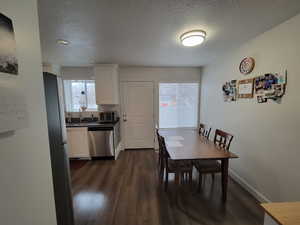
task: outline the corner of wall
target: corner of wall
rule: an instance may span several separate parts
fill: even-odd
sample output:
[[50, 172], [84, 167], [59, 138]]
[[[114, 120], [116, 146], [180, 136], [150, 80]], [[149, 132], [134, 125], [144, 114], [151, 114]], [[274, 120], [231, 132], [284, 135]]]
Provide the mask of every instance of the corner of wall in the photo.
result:
[[230, 177], [239, 184], [245, 189], [254, 197], [260, 202], [263, 203], [268, 203], [272, 201], [268, 199], [268, 198], [257, 190], [252, 186], [244, 179], [235, 172], [234, 170], [230, 169], [229, 172]]

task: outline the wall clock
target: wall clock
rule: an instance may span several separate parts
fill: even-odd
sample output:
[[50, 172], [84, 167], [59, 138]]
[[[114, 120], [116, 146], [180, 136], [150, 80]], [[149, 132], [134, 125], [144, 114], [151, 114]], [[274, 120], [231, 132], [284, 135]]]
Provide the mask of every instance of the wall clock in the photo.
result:
[[255, 64], [255, 60], [251, 57], [247, 57], [243, 59], [240, 64], [239, 69], [241, 73], [246, 75], [247, 74], [251, 73], [254, 68]]

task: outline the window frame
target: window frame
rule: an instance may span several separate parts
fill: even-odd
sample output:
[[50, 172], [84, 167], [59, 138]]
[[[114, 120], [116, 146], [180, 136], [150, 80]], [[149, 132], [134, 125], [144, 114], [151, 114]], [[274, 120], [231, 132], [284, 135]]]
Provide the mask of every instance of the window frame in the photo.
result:
[[[85, 96], [85, 100], [88, 107], [89, 103], [88, 105], [87, 83], [92, 81], [95, 85], [95, 80], [89, 79], [83, 80], [85, 79], [64, 79], [63, 82], [64, 99], [65, 105], [64, 103], [65, 112], [71, 113], [76, 112], [80, 112], [79, 108], [78, 111], [74, 111], [73, 107], [74, 103], [73, 95], [72, 90], [72, 82], [80, 82], [84, 83], [84, 92], [86, 93]], [[65, 85], [65, 81], [67, 81], [71, 82], [71, 89], [69, 93], [68, 94], [71, 100], [71, 111], [68, 111], [68, 109], [67, 105], [69, 105], [66, 100], [66, 94]], [[86, 112], [93, 112], [97, 111], [97, 108], [88, 108], [87, 107]], [[96, 94], [96, 87], [95, 89], [95, 96]], [[95, 105], [97, 106], [96, 102], [95, 100]]]
[[[157, 87], [157, 99], [158, 103], [157, 114], [157, 122], [158, 128], [163, 129], [188, 129], [193, 130], [198, 129], [199, 125], [200, 117], [200, 112], [201, 90], [201, 86], [200, 81], [196, 81], [194, 80], [192, 81], [159, 81]], [[161, 128], [160, 123], [160, 84], [198, 84], [198, 97], [197, 108], [197, 113], [196, 126], [194, 127], [186, 127], [168, 128]]]

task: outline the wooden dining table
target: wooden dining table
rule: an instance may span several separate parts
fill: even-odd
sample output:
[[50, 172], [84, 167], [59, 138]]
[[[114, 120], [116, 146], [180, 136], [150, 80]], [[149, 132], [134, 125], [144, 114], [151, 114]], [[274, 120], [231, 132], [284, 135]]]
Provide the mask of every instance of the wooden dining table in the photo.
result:
[[[177, 128], [175, 129], [160, 129], [159, 134], [165, 138], [166, 146], [168, 152], [171, 160], [220, 160], [221, 164], [222, 172], [221, 170], [222, 178], [222, 196], [224, 201], [228, 200], [227, 199], [228, 173], [229, 163], [229, 159], [238, 158], [238, 156], [232, 152], [221, 149], [217, 146], [211, 141], [199, 135], [198, 130], [192, 129]], [[180, 181], [180, 174], [175, 172], [175, 183], [178, 185]]]

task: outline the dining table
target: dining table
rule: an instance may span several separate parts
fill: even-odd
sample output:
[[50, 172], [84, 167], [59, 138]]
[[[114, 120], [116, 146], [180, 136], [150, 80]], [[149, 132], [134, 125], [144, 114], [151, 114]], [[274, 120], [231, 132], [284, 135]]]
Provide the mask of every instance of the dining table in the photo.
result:
[[[229, 163], [229, 159], [239, 158], [237, 155], [229, 151], [223, 149], [214, 144], [214, 142], [205, 138], [199, 134], [198, 130], [194, 129], [180, 128], [170, 128], [168, 129], [159, 129], [159, 134], [165, 138], [166, 148], [169, 154], [171, 160], [177, 161], [182, 160], [217, 160], [221, 162], [222, 191], [222, 197], [224, 202], [226, 202], [227, 198], [228, 175]], [[175, 182], [177, 186], [180, 182], [180, 176], [179, 172], [175, 172]]]

